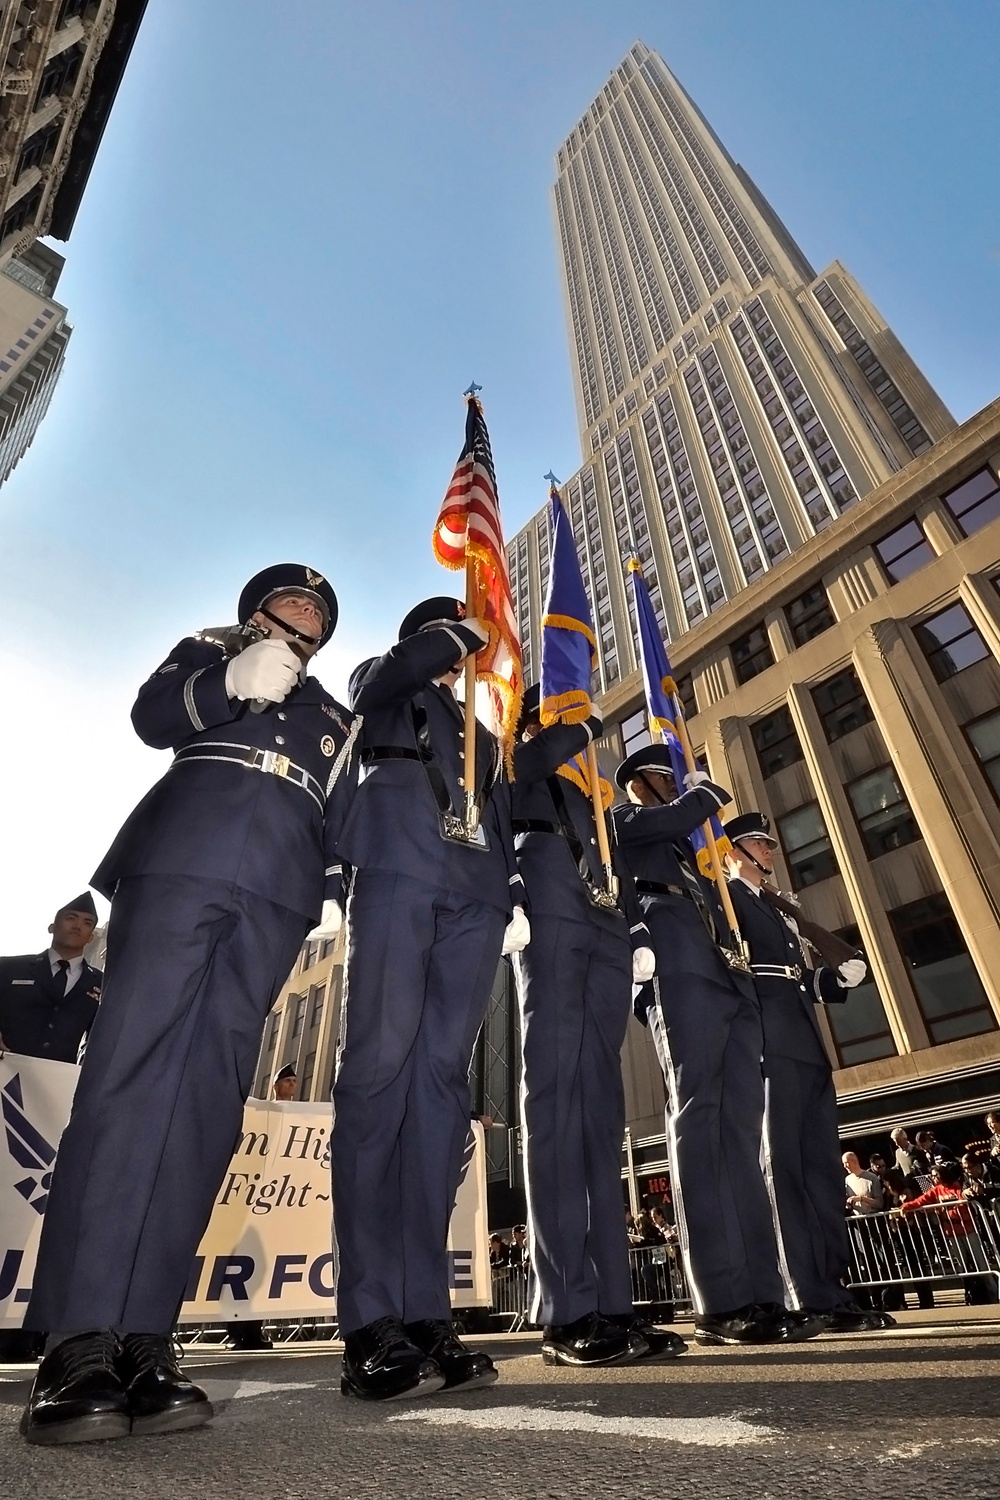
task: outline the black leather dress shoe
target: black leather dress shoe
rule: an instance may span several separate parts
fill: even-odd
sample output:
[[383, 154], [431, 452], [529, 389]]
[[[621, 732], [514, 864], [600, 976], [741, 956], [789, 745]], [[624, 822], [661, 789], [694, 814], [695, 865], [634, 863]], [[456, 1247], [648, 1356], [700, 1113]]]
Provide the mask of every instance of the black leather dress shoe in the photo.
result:
[[838, 1333], [854, 1333], [879, 1330], [884, 1326], [881, 1320], [885, 1315], [870, 1309], [863, 1309], [854, 1304], [843, 1304], [819, 1314], [825, 1318], [827, 1331]]
[[697, 1316], [695, 1323], [695, 1338], [699, 1344], [726, 1345], [760, 1344], [782, 1342], [785, 1336], [776, 1319], [766, 1317], [761, 1309], [752, 1304], [735, 1310]]
[[687, 1351], [688, 1346], [684, 1339], [674, 1332], [658, 1328], [649, 1320], [640, 1315], [611, 1317], [610, 1321], [636, 1334], [647, 1346], [647, 1353], [638, 1357], [644, 1359], [657, 1359], [677, 1357]]
[[438, 1364], [413, 1342], [398, 1319], [384, 1316], [346, 1336], [344, 1342], [343, 1369], [341, 1393], [372, 1401], [389, 1400], [432, 1394], [445, 1385], [445, 1376]]
[[445, 1376], [443, 1391], [466, 1390], [488, 1386], [498, 1381], [498, 1371], [490, 1358], [485, 1354], [468, 1350], [460, 1341], [450, 1320], [423, 1320], [404, 1325], [406, 1334], [419, 1349], [436, 1363]]
[[79, 1443], [125, 1437], [131, 1430], [131, 1418], [126, 1394], [117, 1371], [115, 1362], [119, 1347], [117, 1337], [108, 1330], [81, 1334], [60, 1343], [41, 1361], [20, 1426], [21, 1433], [32, 1444]]
[[649, 1347], [644, 1338], [594, 1311], [566, 1325], [550, 1325], [543, 1328], [542, 1357], [545, 1364], [559, 1364], [579, 1367], [613, 1365], [632, 1361], [646, 1355]]
[[764, 1304], [756, 1309], [758, 1319], [773, 1326], [778, 1331], [778, 1342], [796, 1342], [808, 1340], [826, 1331], [829, 1325], [825, 1315], [803, 1310], [790, 1310], [779, 1304]]
[[179, 1431], [203, 1425], [213, 1417], [213, 1409], [204, 1390], [192, 1382], [179, 1368], [171, 1337], [157, 1334], [128, 1334], [123, 1336], [116, 1366], [125, 1391], [132, 1420], [132, 1432], [136, 1435], [149, 1435]]

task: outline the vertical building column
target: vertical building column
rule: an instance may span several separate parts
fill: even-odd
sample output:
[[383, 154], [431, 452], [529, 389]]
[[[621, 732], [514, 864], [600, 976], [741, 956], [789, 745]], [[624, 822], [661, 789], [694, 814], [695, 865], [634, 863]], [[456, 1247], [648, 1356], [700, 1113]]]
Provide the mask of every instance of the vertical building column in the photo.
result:
[[791, 684], [787, 701], [850, 903], [856, 918], [874, 981], [879, 989], [895, 1044], [900, 1054], [915, 1051], [930, 1045], [930, 1039], [908, 978], [908, 973], [892, 932], [842, 780], [809, 689], [800, 684]]
[[966, 539], [957, 523], [939, 500], [935, 499], [926, 502], [917, 508], [915, 516], [935, 554], [939, 556], [946, 554]]
[[281, 1018], [272, 1059], [272, 1073], [289, 1062], [297, 1065], [297, 1046], [288, 1047], [292, 1040], [292, 1030], [294, 1022], [295, 1005], [292, 1000], [297, 998], [300, 992], [298, 986], [302, 978], [301, 969], [302, 955], [300, 951], [291, 975], [286, 983], [281, 1011]]
[[765, 614], [763, 622], [775, 661], [779, 661], [793, 653], [797, 648], [784, 610], [778, 609]]
[[959, 596], [994, 656], [1000, 659], [1000, 592], [992, 582], [981, 574], [967, 574], [959, 581]]
[[909, 629], [893, 619], [874, 623], [855, 644], [855, 666], [887, 745], [892, 753], [894, 766], [994, 1011], [1000, 1016], [1000, 853], [993, 819], [961, 764], [947, 751], [957, 737], [937, 684]]
[[[329, 1092], [323, 1085], [328, 1078], [332, 1084], [334, 1064], [339, 1043], [343, 988], [343, 974], [346, 955], [345, 930], [342, 926], [332, 958], [327, 981], [327, 994], [317, 1047], [317, 1057], [314, 1075], [312, 1098], [318, 1102], [329, 1102]], [[318, 1091], [322, 1086], [324, 1090], [321, 1095]]]
[[767, 798], [756, 755], [753, 747], [748, 722], [734, 717], [726, 717], [721, 719], [706, 739], [706, 754], [710, 771], [715, 782], [731, 791], [734, 805], [721, 810], [720, 817], [725, 821], [747, 811], [767, 811]]

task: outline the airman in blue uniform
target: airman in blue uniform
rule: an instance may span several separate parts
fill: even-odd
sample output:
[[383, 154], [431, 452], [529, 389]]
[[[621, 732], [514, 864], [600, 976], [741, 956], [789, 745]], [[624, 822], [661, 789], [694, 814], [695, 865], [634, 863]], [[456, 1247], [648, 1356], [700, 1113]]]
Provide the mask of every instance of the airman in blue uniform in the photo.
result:
[[762, 1016], [765, 1093], [763, 1156], [766, 1178], [772, 1197], [782, 1275], [790, 1307], [819, 1314], [832, 1331], [855, 1332], [886, 1327], [886, 1314], [858, 1308], [846, 1288], [850, 1250], [845, 1218], [843, 1178], [832, 1071], [817, 1019], [817, 1005], [846, 1002], [848, 991], [863, 981], [867, 967], [860, 958], [849, 958], [838, 967], [807, 967], [794, 923], [769, 902], [763, 887], [771, 872], [775, 841], [767, 818], [755, 810], [728, 821], [723, 830], [732, 843], [729, 890], [749, 956]]
[[482, 649], [488, 631], [453, 598], [433, 598], [414, 608], [401, 623], [398, 645], [354, 671], [351, 702], [364, 721], [360, 742], [360, 780], [338, 845], [351, 871], [343, 1028], [335, 1082], [332, 1152], [335, 1239], [338, 1252], [337, 1315], [345, 1340], [343, 1392], [372, 1400], [484, 1385], [497, 1379], [492, 1361], [461, 1346], [451, 1323], [446, 1240], [470, 1125], [469, 1069], [475, 1038], [483, 1020], [509, 922], [513, 941], [526, 938], [522, 888], [511, 833], [510, 794], [493, 737], [477, 724], [475, 794], [480, 832], [472, 842], [463, 836], [465, 719], [453, 691], [465, 657]]
[[730, 799], [730, 794], [701, 771], [687, 776], [688, 789], [678, 797], [667, 748], [653, 745], [636, 751], [619, 766], [615, 779], [632, 804], [614, 809], [618, 845], [633, 874], [656, 956], [656, 973], [644, 1004], [667, 1086], [667, 1141], [680, 1245], [694, 1305], [696, 1338], [701, 1343], [734, 1344], [785, 1341], [819, 1333], [822, 1325], [798, 1321], [785, 1310], [770, 1203], [760, 1166], [763, 1100], [761, 1019], [752, 979], [729, 965], [719, 947], [721, 928], [711, 886], [698, 873], [687, 837]]
[[103, 1000], [91, 1033], [70, 1121], [61, 1140], [25, 1326], [48, 1331], [49, 1342], [22, 1425], [29, 1442], [73, 1442], [198, 1425], [212, 1414], [204, 1393], [178, 1371], [169, 1342], [195, 1254], [238, 1135], [265, 1019], [308, 931], [340, 887], [335, 847], [354, 726], [351, 715], [306, 672], [306, 662], [334, 632], [337, 598], [324, 576], [298, 564], [282, 564], [260, 573], [242, 590], [238, 628], [183, 639], [141, 688], [132, 712], [134, 728], [146, 745], [175, 751], [170, 768], [131, 814], [91, 883], [112, 900]]
[[653, 962], [648, 933], [628, 870], [612, 853], [617, 891], [609, 891], [599, 852], [593, 802], [586, 789], [583, 754], [603, 725], [595, 713], [585, 723], [540, 725], [538, 685], [525, 693], [521, 741], [514, 754], [513, 817], [518, 863], [531, 909], [531, 943], [513, 958], [521, 1013], [523, 1060], [522, 1107], [530, 1256], [534, 1276], [531, 1320], [543, 1326], [542, 1355], [547, 1362], [587, 1367], [684, 1352], [684, 1341], [636, 1317], [622, 1207], [621, 1146], [626, 1124], [620, 1055], [628, 1019], [633, 979], [649, 979]]
[[0, 958], [0, 1049], [73, 1064], [98, 1011], [103, 973], [87, 962], [83, 952], [93, 936], [97, 923], [97, 909], [88, 890], [59, 910], [49, 928], [53, 942], [42, 954]]

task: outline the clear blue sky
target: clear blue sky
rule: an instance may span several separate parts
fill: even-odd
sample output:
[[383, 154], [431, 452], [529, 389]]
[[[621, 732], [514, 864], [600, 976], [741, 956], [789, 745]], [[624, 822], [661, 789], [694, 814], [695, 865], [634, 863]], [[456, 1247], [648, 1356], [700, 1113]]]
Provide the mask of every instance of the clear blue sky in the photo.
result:
[[7, 893], [0, 916], [0, 952], [41, 949], [53, 907], [81, 890], [121, 820], [169, 759], [137, 744], [127, 718], [136, 687], [180, 636], [232, 617], [239, 586], [262, 564], [293, 558], [327, 571], [341, 595], [343, 624], [316, 671], [338, 693], [357, 659], [387, 646], [411, 602], [454, 585], [430, 557], [429, 532], [461, 441], [463, 388], [473, 376], [483, 386], [508, 534], [544, 504], [546, 469], [566, 478], [581, 462], [548, 196], [556, 148], [637, 36], [660, 51], [737, 159], [749, 170], [819, 269], [837, 256], [848, 265], [960, 420], [1000, 394], [999, 8], [992, 0], [664, 1], [512, 0], [476, 5], [449, 0], [296, 0], [152, 0], [76, 224], [59, 293], [76, 325], [65, 373], [33, 449], [0, 494], [6, 584], [0, 596], [7, 726], [0, 753]]

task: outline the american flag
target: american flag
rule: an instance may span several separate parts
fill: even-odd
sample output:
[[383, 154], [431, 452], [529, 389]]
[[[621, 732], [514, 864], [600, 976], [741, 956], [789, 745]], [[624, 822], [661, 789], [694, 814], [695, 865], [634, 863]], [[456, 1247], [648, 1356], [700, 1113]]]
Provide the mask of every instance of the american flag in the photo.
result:
[[473, 588], [469, 597], [469, 609], [489, 628], [489, 643], [476, 658], [477, 676], [488, 688], [496, 722], [496, 729], [509, 766], [522, 693], [522, 666], [521, 651], [508, 573], [494, 468], [488, 432], [480, 404], [474, 394], [468, 397], [465, 443], [441, 507], [433, 535], [433, 550], [438, 561], [451, 569], [470, 569]]

